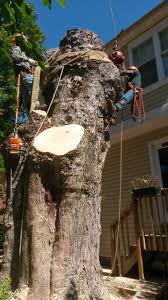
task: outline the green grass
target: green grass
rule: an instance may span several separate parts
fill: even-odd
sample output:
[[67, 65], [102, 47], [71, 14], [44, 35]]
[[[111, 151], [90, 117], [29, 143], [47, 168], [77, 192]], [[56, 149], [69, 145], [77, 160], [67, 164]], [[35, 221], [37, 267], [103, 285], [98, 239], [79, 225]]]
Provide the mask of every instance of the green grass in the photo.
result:
[[0, 300], [6, 300], [10, 299], [11, 291], [11, 281], [10, 277], [7, 276], [4, 280], [0, 285]]

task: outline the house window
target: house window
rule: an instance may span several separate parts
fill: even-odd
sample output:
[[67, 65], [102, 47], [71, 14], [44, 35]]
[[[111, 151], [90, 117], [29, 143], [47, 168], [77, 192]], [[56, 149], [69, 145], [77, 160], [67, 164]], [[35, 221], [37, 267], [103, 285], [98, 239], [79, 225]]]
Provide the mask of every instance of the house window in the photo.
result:
[[143, 39], [143, 36], [134, 41], [129, 49], [130, 59], [130, 64], [133, 64], [139, 68], [142, 78], [142, 86], [144, 88], [168, 78], [168, 29], [167, 25], [165, 26], [166, 22], [162, 23], [164, 24], [160, 24], [153, 28], [149, 32], [145, 32], [144, 37], [147, 37]]
[[168, 188], [168, 147], [164, 147], [166, 148], [162, 148], [158, 150], [158, 151], [160, 166], [161, 175], [163, 188]]
[[160, 186], [161, 186], [164, 188], [168, 188], [168, 138], [166, 137], [162, 139], [157, 141], [157, 140], [152, 142], [152, 144], [150, 144], [150, 161], [151, 165], [152, 175], [158, 177]]
[[144, 87], [149, 86], [149, 85], [158, 81], [158, 76], [156, 62], [155, 54], [154, 49], [153, 40], [154, 39], [150, 38], [144, 42], [137, 47], [133, 49], [133, 61], [136, 66], [138, 66], [141, 73], [142, 79], [142, 86]]
[[161, 49], [161, 55], [163, 67], [165, 77], [167, 77], [168, 75], [168, 28], [165, 29], [159, 32], [160, 47]]

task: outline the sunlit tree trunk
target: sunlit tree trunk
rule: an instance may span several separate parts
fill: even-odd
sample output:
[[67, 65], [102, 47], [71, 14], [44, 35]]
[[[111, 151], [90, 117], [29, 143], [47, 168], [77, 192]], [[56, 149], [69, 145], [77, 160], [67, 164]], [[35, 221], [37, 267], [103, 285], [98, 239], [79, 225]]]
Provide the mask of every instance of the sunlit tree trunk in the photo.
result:
[[[22, 208], [23, 224], [21, 224], [21, 252], [18, 267], [18, 287], [24, 289], [17, 291], [15, 299], [41, 300], [58, 299], [113, 299], [104, 288], [100, 270], [99, 257], [99, 242], [101, 230], [100, 224], [101, 188], [102, 169], [109, 143], [105, 141], [102, 111], [106, 103], [106, 99], [115, 99], [115, 87], [118, 83], [119, 74], [118, 70], [111, 61], [100, 59], [94, 60], [82, 60], [65, 66], [61, 81], [48, 117], [42, 130], [54, 126], [58, 127], [71, 124], [76, 124], [84, 128], [84, 133], [76, 149], [63, 155], [55, 155], [51, 153], [44, 153], [32, 148], [26, 161], [24, 175], [24, 193], [22, 197]], [[60, 44], [60, 55], [68, 51], [95, 50], [102, 51], [101, 41], [96, 34], [86, 30], [70, 30]], [[50, 67], [45, 80], [44, 91], [48, 104], [58, 82], [60, 72], [54, 67]], [[33, 113], [30, 121], [21, 132], [28, 146], [41, 123], [42, 117], [38, 117]], [[56, 63], [53, 57], [50, 66]]]

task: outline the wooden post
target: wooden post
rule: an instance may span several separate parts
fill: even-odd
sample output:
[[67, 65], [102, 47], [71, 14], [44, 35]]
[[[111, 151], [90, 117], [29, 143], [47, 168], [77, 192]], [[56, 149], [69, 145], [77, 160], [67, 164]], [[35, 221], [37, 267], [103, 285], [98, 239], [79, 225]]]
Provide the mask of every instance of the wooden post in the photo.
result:
[[163, 213], [164, 225], [163, 223], [165, 233], [166, 241], [166, 247], [165, 247], [168, 251], [168, 235], [167, 226], [166, 213], [166, 209], [165, 198], [165, 194], [162, 190], [161, 192], [161, 197], [162, 203]]
[[119, 276], [120, 276], [124, 275], [122, 273], [122, 263], [121, 256], [120, 241], [120, 234], [118, 237], [118, 245], [117, 254], [118, 268]]
[[126, 251], [127, 253], [126, 248], [125, 237], [124, 230], [123, 221], [120, 226], [121, 226], [121, 236], [123, 245], [124, 255], [124, 259], [126, 256]]
[[40, 86], [40, 79], [41, 69], [38, 65], [35, 69], [33, 83], [32, 89], [31, 100], [30, 112], [32, 112], [32, 110], [35, 110], [36, 104], [38, 99]]
[[[159, 201], [157, 193], [155, 198], [156, 202], [156, 215], [158, 227], [158, 229], [160, 237], [160, 248], [159, 250], [163, 251], [164, 249], [162, 235], [161, 220], [160, 214], [160, 210], [158, 201]], [[161, 195], [160, 196], [161, 198]]]
[[155, 224], [155, 219], [153, 205], [153, 198], [151, 197], [149, 197], [150, 211], [151, 219], [152, 229], [153, 245], [153, 250], [157, 251], [155, 250], [157, 250], [156, 243], [156, 238], [155, 229], [154, 222]]
[[142, 254], [141, 245], [140, 236], [137, 240], [136, 245], [137, 256], [138, 264], [138, 268], [139, 278], [140, 280], [144, 280], [145, 279], [144, 274], [144, 270], [143, 263]]
[[135, 227], [136, 241], [136, 246], [137, 258], [138, 266], [139, 278], [140, 280], [144, 280], [145, 279], [144, 275], [144, 271], [142, 255], [141, 243], [140, 236], [140, 228], [138, 212], [138, 206], [137, 202], [138, 200], [134, 197], [134, 193], [133, 195], [134, 207], [134, 223]]
[[126, 256], [129, 256], [130, 252], [130, 240], [129, 231], [128, 218], [126, 220], [126, 237], [127, 245], [127, 249], [126, 252], [127, 250]]
[[[118, 275], [117, 268], [117, 263], [116, 265], [117, 260], [115, 258], [116, 241], [115, 228], [113, 227], [111, 227], [111, 265], [112, 275], [116, 275], [114, 276]], [[114, 261], [115, 259], [115, 263]], [[114, 267], [113, 265], [114, 263]]]
[[139, 211], [141, 219], [141, 229], [142, 237], [143, 249], [146, 250], [146, 245], [145, 236], [144, 223], [145, 225], [144, 221], [143, 212], [143, 208], [142, 204], [143, 198], [139, 198]]

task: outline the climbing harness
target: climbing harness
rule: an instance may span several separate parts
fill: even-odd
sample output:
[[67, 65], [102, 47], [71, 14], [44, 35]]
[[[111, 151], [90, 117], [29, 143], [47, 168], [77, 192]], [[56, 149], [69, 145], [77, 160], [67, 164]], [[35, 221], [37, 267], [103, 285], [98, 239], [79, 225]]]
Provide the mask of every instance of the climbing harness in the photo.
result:
[[142, 122], [145, 120], [145, 111], [144, 107], [143, 92], [144, 92], [142, 88], [137, 86], [133, 88], [134, 92], [134, 96], [131, 109], [132, 115], [133, 120], [135, 121], [139, 120], [137, 121]]

